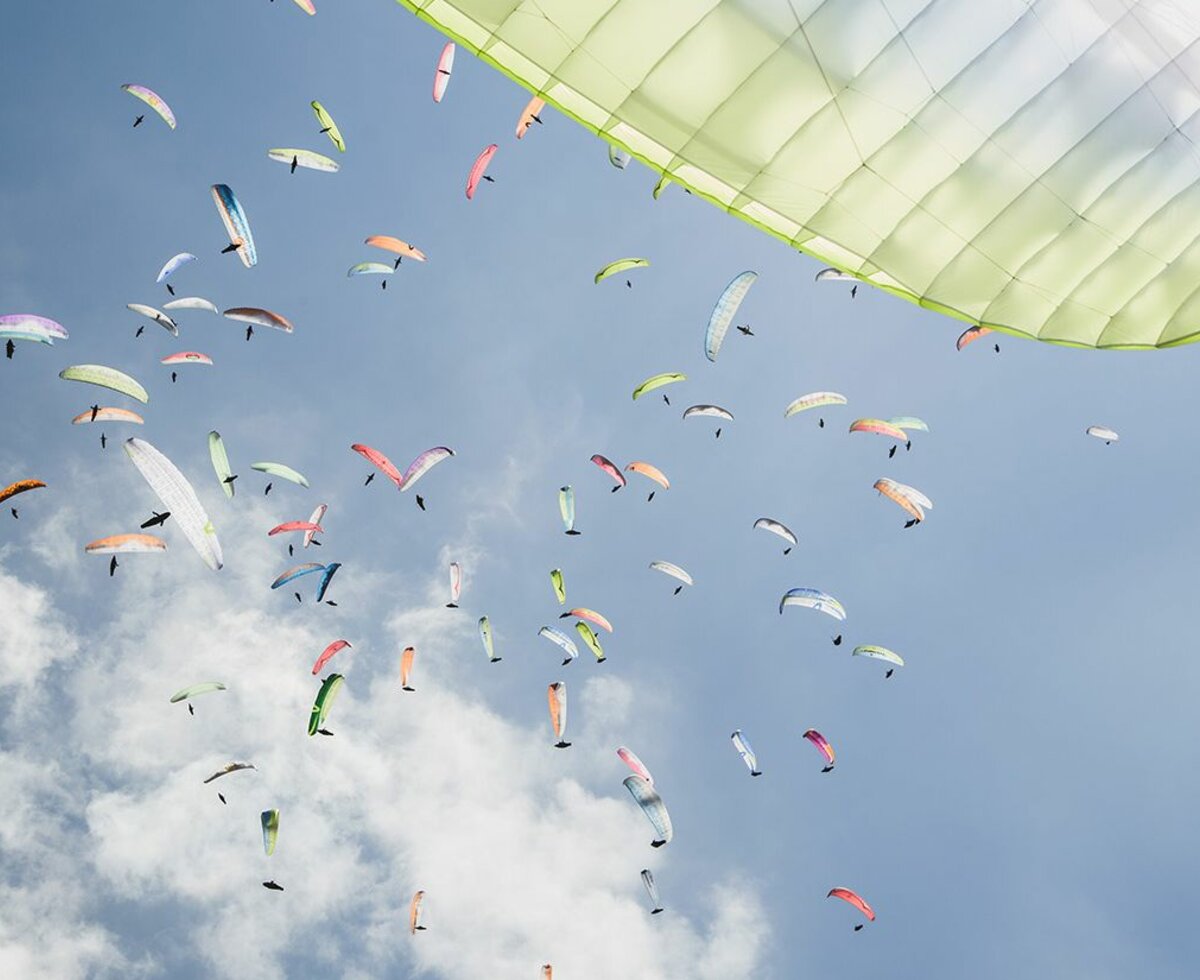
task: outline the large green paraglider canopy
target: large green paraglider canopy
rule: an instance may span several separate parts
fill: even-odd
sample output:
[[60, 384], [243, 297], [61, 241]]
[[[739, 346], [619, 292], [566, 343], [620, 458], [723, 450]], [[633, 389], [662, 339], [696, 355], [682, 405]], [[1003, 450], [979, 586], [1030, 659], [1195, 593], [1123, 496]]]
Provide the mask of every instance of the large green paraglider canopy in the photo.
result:
[[1085, 0], [1064, 0], [1050, 18], [1028, 0], [954, 0], [901, 4], [870, 0], [398, 0], [407, 7], [566, 114], [696, 194], [802, 250], [880, 288], [965, 321], [1054, 343], [1104, 349], [1166, 347], [1200, 340], [1200, 160], [1193, 146], [1200, 124], [1193, 111], [1200, 86], [1200, 19], [1184, 0], [1136, 0], [1105, 6]]

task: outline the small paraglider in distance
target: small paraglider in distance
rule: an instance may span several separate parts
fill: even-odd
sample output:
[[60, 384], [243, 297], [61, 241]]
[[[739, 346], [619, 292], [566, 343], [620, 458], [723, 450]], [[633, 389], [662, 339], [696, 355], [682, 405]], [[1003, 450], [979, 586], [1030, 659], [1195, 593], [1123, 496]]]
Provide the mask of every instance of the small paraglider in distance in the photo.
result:
[[[827, 894], [827, 898], [837, 898], [849, 904], [860, 912], [870, 921], [875, 921], [875, 914], [870, 906], [856, 893], [850, 889], [842, 887], [835, 887]], [[863, 924], [859, 923], [854, 927], [854, 931], [859, 931], [863, 928]]]
[[410, 934], [414, 934], [418, 931], [425, 931], [426, 927], [420, 923], [422, 905], [425, 893], [423, 890], [418, 890], [414, 895], [411, 901], [410, 908]]
[[284, 891], [284, 887], [273, 880], [262, 882], [263, 887], [270, 890], [282, 892]]
[[625, 778], [623, 784], [640, 807], [658, 836], [650, 843], [652, 847], [657, 848], [669, 843], [673, 838], [673, 828], [668, 811], [659, 794], [652, 784], [640, 775], [634, 774]]
[[660, 914], [663, 910], [660, 900], [654, 877], [651, 871], [644, 868], [641, 872], [641, 879], [652, 904], [651, 915]]
[[450, 593], [451, 601], [446, 604], [446, 608], [453, 609], [458, 608], [457, 600], [461, 597], [462, 585], [462, 578], [461, 567], [458, 562], [451, 562], [449, 566], [450, 588]]
[[821, 753], [826, 761], [826, 766], [821, 770], [824, 774], [832, 771], [835, 765], [835, 753], [833, 747], [825, 738], [822, 734], [814, 729], [809, 729], [802, 735], [805, 739], [810, 741]]
[[554, 746], [559, 749], [570, 747], [571, 743], [565, 740], [565, 734], [567, 722], [567, 695], [565, 682], [557, 681], [548, 686], [548, 700], [553, 732], [556, 739]]
[[1119, 441], [1119, 435], [1113, 429], [1103, 426], [1089, 426], [1086, 430], [1086, 434], [1093, 437], [1104, 441], [1106, 445]]
[[412, 692], [416, 690], [409, 683], [416, 651], [414, 647], [409, 646], [404, 649], [401, 659], [401, 690], [408, 692]]
[[492, 633], [489, 618], [485, 615], [480, 618], [478, 622], [478, 630], [485, 653], [488, 657], [490, 663], [494, 663], [499, 662], [503, 658], [495, 655]]
[[560, 487], [559, 496], [559, 502], [560, 512], [564, 527], [564, 533], [570, 536], [577, 536], [582, 533], [574, 528], [575, 516], [575, 500], [573, 488], [569, 485]]
[[757, 272], [745, 271], [734, 277], [724, 289], [713, 308], [706, 330], [704, 342], [705, 355], [709, 361], [715, 362], [725, 338], [728, 328], [736, 315], [748, 291], [757, 280]]
[[489, 144], [477, 157], [470, 170], [466, 187], [466, 196], [470, 201], [474, 196], [480, 181], [486, 181], [493, 184], [495, 179], [485, 174], [488, 166], [498, 149], [498, 144]]
[[440, 103], [444, 96], [452, 74], [456, 47], [452, 41], [444, 46], [437, 63], [433, 86], [433, 99], [434, 103]]
[[757, 768], [757, 756], [739, 728], [732, 733], [731, 740], [736, 749], [753, 777], [762, 776], [762, 771]]

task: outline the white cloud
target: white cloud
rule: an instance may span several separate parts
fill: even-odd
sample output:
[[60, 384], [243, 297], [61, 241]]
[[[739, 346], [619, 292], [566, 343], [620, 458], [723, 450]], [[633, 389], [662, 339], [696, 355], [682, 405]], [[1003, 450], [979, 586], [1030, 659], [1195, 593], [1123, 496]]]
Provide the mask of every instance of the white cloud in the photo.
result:
[[[66, 716], [54, 719], [55, 730], [70, 739], [62, 809], [85, 816], [70, 871], [55, 866], [37, 887], [111, 894], [137, 908], [172, 906], [171, 944], [154, 952], [199, 961], [202, 976], [292, 976], [300, 959], [314, 975], [378, 976], [406, 969], [438, 977], [533, 977], [542, 962], [552, 962], [561, 977], [727, 978], [751, 973], [762, 955], [766, 932], [753, 886], [729, 882], [713, 893], [707, 923], [692, 923], [677, 912], [650, 918], [637, 874], [642, 867], [669, 868], [672, 855], [648, 848], [652, 830], [619, 784], [623, 773], [613, 753], [639, 697], [627, 683], [609, 675], [570, 685], [574, 748], [554, 750], [542, 690], [531, 694], [520, 724], [490, 708], [478, 686], [484, 658], [462, 655], [478, 644], [473, 616], [444, 611], [444, 567], [415, 584], [365, 569], [375, 595], [412, 598], [331, 663], [348, 681], [329, 718], [335, 738], [308, 737], [305, 728], [317, 681], [309, 672], [314, 657], [347, 623], [340, 610], [288, 604], [275, 593], [260, 599], [272, 560], [265, 550], [249, 550], [218, 575], [208, 575], [189, 552], [114, 583], [115, 617], [90, 629], [83, 648], [61, 623], [45, 592], [28, 584], [17, 590], [21, 645], [0, 647], [27, 684], [57, 658], [71, 663]], [[85, 920], [90, 907], [80, 899], [71, 944], [11, 948], [17, 976], [77, 976], [122, 964], [109, 933]], [[179, 686], [222, 679], [230, 690], [197, 698], [195, 716], [166, 700]], [[281, 808], [280, 844], [272, 858], [263, 855], [258, 816], [268, 806]], [[266, 519], [259, 504], [221, 524], [230, 541], [246, 540]], [[414, 695], [398, 690], [398, 651], [408, 643], [418, 647]], [[417, 887], [427, 890], [426, 933], [407, 935], [407, 904]], [[260, 767], [203, 786], [203, 777], [235, 758]], [[4, 843], [12, 854], [45, 853], [47, 845], [26, 835]], [[144, 936], [125, 935], [126, 956], [145, 967]], [[46, 650], [31, 664], [25, 646], [31, 639]], [[28, 807], [32, 789], [19, 787], [10, 797]], [[466, 539], [461, 550], [483, 562], [483, 551]], [[260, 887], [270, 877], [286, 886], [282, 895]]]

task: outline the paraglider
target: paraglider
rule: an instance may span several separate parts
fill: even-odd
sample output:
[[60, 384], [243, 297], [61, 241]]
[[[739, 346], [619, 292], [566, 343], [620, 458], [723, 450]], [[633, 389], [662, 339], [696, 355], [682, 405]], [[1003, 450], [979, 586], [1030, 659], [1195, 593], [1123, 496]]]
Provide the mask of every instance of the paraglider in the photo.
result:
[[604, 266], [594, 275], [594, 284], [598, 284], [609, 277], [631, 269], [649, 267], [649, 259], [632, 257], [619, 259]]
[[667, 385], [687, 381], [687, 375], [680, 373], [667, 372], [654, 375], [648, 378], [635, 388], [631, 396], [635, 401], [643, 395]]
[[629, 154], [615, 146], [611, 144], [608, 147], [608, 158], [611, 165], [620, 170], [624, 170], [628, 165], [632, 158]]
[[374, 465], [381, 471], [400, 489], [403, 482], [403, 478], [398, 470], [382, 452], [364, 444], [357, 443], [351, 445], [351, 449], [362, 456]]
[[683, 412], [682, 419], [686, 419], [694, 417], [713, 417], [728, 421], [732, 421], [734, 417], [729, 411], [719, 406], [713, 405], [701, 405], [692, 405]]
[[121, 85], [121, 89], [141, 101], [153, 110], [173, 131], [176, 127], [176, 117], [168, 104], [157, 93], [145, 86], [139, 84], [128, 83]]
[[[303, 547], [307, 548], [314, 543], [314, 537], [318, 532], [319, 525], [326, 513], [328, 508], [326, 504], [322, 503], [317, 506], [310, 516], [308, 523], [313, 526], [313, 530], [305, 530], [303, 540]], [[320, 545], [320, 541], [315, 543]]]
[[816, 275], [814, 280], [815, 282], [834, 281], [857, 281], [857, 277], [853, 275], [831, 267], [820, 270]]
[[540, 114], [545, 104], [544, 100], [535, 96], [527, 103], [520, 116], [517, 123], [515, 133], [517, 139], [521, 140], [534, 122], [541, 124]]
[[568, 485], [559, 488], [559, 506], [565, 534], [575, 536], [582, 533], [574, 529], [575, 515], [575, 501], [573, 488]]
[[616, 751], [618, 756], [629, 768], [634, 773], [640, 777], [648, 784], [653, 785], [654, 780], [649, 770], [633, 751], [624, 746], [620, 746]]
[[352, 647], [351, 643], [343, 639], [339, 639], [329, 644], [322, 652], [314, 663], [311, 672], [313, 676], [317, 676], [331, 658], [339, 652], [344, 649]]
[[550, 577], [556, 598], [560, 605], [565, 604], [566, 598], [565, 582], [561, 570], [556, 568], [550, 571]]
[[861, 645], [855, 647], [852, 652], [852, 656], [860, 656], [883, 661], [892, 665], [885, 674], [885, 678], [891, 677], [895, 667], [904, 667], [904, 661], [902, 657], [889, 649], [880, 646], [870, 645]]
[[754, 523], [753, 528], [767, 531], [776, 535], [786, 541], [790, 545], [782, 552], [787, 555], [797, 543], [797, 537], [787, 526], [774, 519], [764, 517], [757, 519]]
[[152, 510], [152, 516], [142, 523], [140, 526], [143, 530], [156, 526], [163, 526], [172, 514], [168, 511], [160, 513]]
[[559, 619], [574, 617], [581, 620], [585, 620], [603, 629], [610, 634], [613, 632], [613, 628], [607, 619], [599, 613], [593, 610], [583, 607], [575, 607], [561, 614]]
[[418, 890], [413, 896], [410, 906], [410, 934], [415, 935], [415, 931], [424, 931], [426, 927], [420, 924], [421, 908], [425, 893], [423, 890]]
[[606, 657], [604, 653], [597, 634], [584, 621], [577, 621], [575, 625], [575, 629], [585, 644], [594, 655], [598, 664], [605, 661]]
[[409, 243], [392, 236], [382, 235], [374, 235], [366, 238], [364, 243], [369, 246], [379, 248], [396, 254], [400, 259], [407, 258], [424, 263], [427, 257], [424, 252]]
[[215, 314], [219, 314], [219, 309], [210, 301], [201, 297], [182, 297], [163, 304], [163, 310], [175, 310], [179, 309], [202, 310]]
[[726, 286], [713, 308], [706, 330], [704, 344], [705, 354], [708, 360], [715, 362], [722, 345], [729, 326], [736, 314], [746, 294], [757, 278], [757, 272], [747, 271], [739, 274]]
[[178, 691], [170, 698], [169, 703], [178, 703], [203, 694], [227, 690], [223, 683], [214, 681], [195, 684]]
[[[866, 917], [868, 921], [875, 921], [875, 914], [870, 906], [855, 892], [850, 889], [842, 887], [835, 887], [829, 891], [826, 898], [837, 898], [848, 903]], [[855, 926], [855, 931], [861, 930], [862, 925]]]
[[654, 877], [651, 871], [647, 869], [643, 869], [640, 874], [643, 884], [652, 904], [651, 915], [660, 914], [663, 910], [660, 900]]
[[410, 679], [416, 652], [414, 647], [409, 646], [403, 650], [401, 658], [401, 690], [412, 693], [415, 689], [409, 683]]
[[[664, 489], [670, 489], [670, 482], [663, 472], [650, 463], [639, 461], [629, 463], [625, 468], [627, 472], [634, 472], [644, 476], [656, 483]], [[648, 501], [653, 499], [656, 491], [652, 491], [648, 497]]]
[[491, 160], [498, 148], [497, 144], [490, 144], [477, 157], [470, 170], [466, 187], [466, 196], [468, 200], [472, 199], [480, 182], [484, 180], [492, 182], [492, 178], [488, 177], [485, 172]]
[[733, 731], [731, 737], [732, 743], [750, 772], [751, 776], [761, 776], [762, 772], [758, 769], [756, 755], [740, 729]]
[[274, 527], [267, 532], [267, 536], [274, 536], [283, 533], [301, 532], [308, 533], [323, 533], [324, 529], [319, 525], [306, 521], [295, 520], [282, 523]]
[[651, 842], [651, 846], [657, 848], [673, 840], [673, 828], [668, 811], [660, 796], [651, 783], [637, 773], [624, 778], [623, 784], [640, 807], [657, 834], [656, 839]]
[[315, 116], [321, 127], [320, 132], [325, 133], [340, 152], [345, 152], [346, 146], [340, 130], [330, 114], [319, 101], [311, 101], [311, 107]]
[[176, 523], [208, 567], [215, 572], [223, 566], [222, 551], [213, 525], [190, 483], [169, 459], [148, 442], [137, 438], [129, 438], [124, 444], [126, 453], [169, 512], [175, 517]]
[[928, 424], [919, 418], [910, 416], [898, 416], [886, 420], [888, 424], [907, 432], [914, 431], [929, 432]]
[[329, 711], [343, 683], [342, 675], [335, 673], [328, 676], [322, 684], [319, 690], [310, 713], [310, 717], [308, 725], [308, 733], [310, 737], [316, 734], [323, 726]]
[[244, 762], [230, 762], [207, 778], [203, 780], [203, 784], [208, 784], [224, 776], [235, 772], [247, 770], [256, 770], [257, 767], [253, 764]]
[[102, 407], [98, 406], [94, 409], [87, 410], [74, 417], [71, 421], [72, 425], [87, 424], [93, 422], [124, 422], [132, 424], [145, 424], [142, 416], [125, 409], [113, 407]]
[[167, 366], [185, 364], [194, 364], [212, 366], [213, 362], [210, 356], [199, 352], [189, 351], [185, 351], [169, 355], [161, 359], [160, 363]]
[[565, 634], [553, 627], [543, 626], [537, 634], [547, 639], [559, 646], [566, 653], [566, 659], [562, 660], [562, 665], [566, 666], [579, 656], [578, 649], [573, 641]]
[[684, 586], [691, 586], [694, 584], [691, 575], [679, 566], [667, 561], [656, 560], [651, 562], [649, 566], [652, 570], [656, 570], [676, 579], [682, 584], [675, 588], [675, 593], [677, 596]]
[[908, 437], [904, 430], [880, 419], [872, 419], [867, 418], [855, 420], [849, 427], [850, 433], [863, 432], [876, 434], [892, 438], [901, 443], [908, 442]]
[[553, 732], [557, 740], [554, 747], [559, 748], [570, 747], [571, 743], [564, 740], [567, 722], [567, 698], [565, 682], [558, 681], [550, 684], [548, 688], [548, 700]]
[[846, 613], [844, 608], [838, 600], [829, 594], [813, 588], [803, 587], [790, 589], [780, 600], [779, 611], [781, 615], [785, 607], [794, 605], [815, 610], [826, 614], [837, 620], [842, 621], [846, 619]]
[[86, 383], [113, 390], [146, 404], [149, 400], [148, 394], [143, 386], [130, 376], [113, 368], [102, 365], [84, 364], [69, 366], [60, 372], [59, 377], [64, 380]]
[[784, 417], [788, 418], [798, 413], [818, 407], [847, 404], [846, 397], [836, 392], [820, 391], [822, 392], [813, 392], [799, 397], [789, 404], [785, 410]]
[[590, 457], [590, 461], [613, 479], [616, 484], [611, 491], [615, 492], [626, 485], [626, 479], [617, 466], [610, 460], [606, 457], [600, 454], [595, 454]]
[[269, 890], [282, 892], [286, 889], [273, 880], [262, 882], [263, 887]]
[[278, 835], [280, 812], [277, 808], [262, 811], [260, 818], [262, 828], [264, 851], [267, 856], [273, 855], [276, 846]]
[[402, 476], [398, 486], [401, 492], [406, 491], [417, 482], [436, 465], [446, 459], [455, 455], [454, 451], [446, 447], [439, 447], [429, 449], [418, 455], [410, 464]]
[[267, 154], [269, 159], [289, 165], [293, 174], [298, 168], [309, 169], [319, 172], [334, 173], [339, 171], [340, 165], [332, 159], [322, 154], [305, 149], [297, 148], [271, 148]]
[[502, 658], [495, 655], [492, 633], [489, 618], [485, 615], [480, 618], [478, 622], [478, 629], [480, 638], [486, 655], [491, 663], [499, 662]]
[[1113, 430], [1109, 428], [1101, 426], [1089, 426], [1086, 431], [1086, 434], [1095, 438], [1103, 440], [1107, 446], [1108, 445], [1119, 440], [1119, 435]]
[[809, 729], [803, 733], [803, 737], [811, 742], [821, 753], [825, 759], [827, 764], [821, 771], [826, 773], [832, 770], [835, 764], [835, 753], [833, 747], [822, 734], [814, 729]]
[[320, 571], [324, 571], [325, 567], [322, 563], [311, 562], [298, 565], [282, 573], [273, 581], [270, 587], [273, 591], [303, 576]]
[[34, 479], [25, 479], [10, 484], [0, 491], [0, 502], [4, 501], [23, 493], [36, 489], [45, 488], [46, 484], [40, 480]]
[[6, 340], [10, 358], [14, 339], [53, 346], [56, 339], [69, 339], [68, 331], [58, 323], [48, 318], [32, 314], [7, 314], [0, 317], [0, 339]]
[[327, 565], [322, 569], [322, 576], [319, 583], [316, 595], [316, 602], [319, 603], [324, 600], [325, 595], [333, 577], [341, 567], [340, 563], [335, 562]]
[[979, 326], [971, 326], [961, 333], [956, 342], [956, 349], [960, 351], [976, 340], [993, 332], [991, 328]]
[[912, 487], [887, 478], [880, 478], [873, 486], [877, 491], [895, 503], [911, 515], [915, 523], [924, 520], [925, 514], [925, 509], [933, 509], [933, 505], [929, 498], [919, 491]]
[[208, 436], [208, 443], [211, 462], [215, 473], [226, 497], [231, 499], [234, 495], [234, 484], [236, 477], [232, 472], [223, 440], [217, 430], [212, 430]]
[[251, 469], [284, 479], [305, 488], [309, 488], [309, 482], [305, 476], [294, 469], [281, 463], [266, 461], [251, 463]]
[[159, 553], [166, 550], [168, 544], [160, 538], [146, 534], [129, 533], [109, 536], [95, 540], [84, 546], [85, 553], [98, 555], [141, 554]]
[[231, 243], [223, 252], [236, 251], [245, 267], [249, 268], [256, 264], [257, 256], [253, 238], [245, 212], [233, 191], [227, 184], [214, 184], [211, 188], [212, 197], [220, 215]]
[[441, 102], [448, 86], [452, 73], [456, 47], [454, 43], [450, 42], [445, 45], [439, 57], [436, 68], [433, 85], [433, 100], [436, 104]]
[[249, 307], [238, 307], [225, 310], [222, 315], [227, 318], [235, 321], [242, 322], [255, 326], [269, 327], [287, 333], [292, 333], [294, 328], [291, 322], [281, 315], [265, 309]]
[[461, 595], [462, 587], [462, 577], [461, 568], [458, 562], [451, 562], [449, 566], [450, 586], [450, 591], [451, 601], [445, 605], [448, 608], [458, 608], [457, 602]]
[[183, 252], [175, 255], [168, 260], [161, 268], [155, 280], [156, 284], [162, 284], [176, 271], [182, 266], [197, 260], [197, 258], [194, 254]]

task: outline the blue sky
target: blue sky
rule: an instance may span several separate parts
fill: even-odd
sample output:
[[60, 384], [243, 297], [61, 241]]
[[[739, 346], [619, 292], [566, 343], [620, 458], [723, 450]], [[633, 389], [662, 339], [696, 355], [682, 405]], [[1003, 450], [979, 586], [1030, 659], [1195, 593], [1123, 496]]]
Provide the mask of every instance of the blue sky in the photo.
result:
[[[28, 910], [0, 930], [0, 972], [26, 976], [262, 976], [532, 977], [549, 960], [560, 977], [798, 976], [1191, 976], [1200, 943], [1179, 921], [1196, 875], [1193, 608], [1195, 350], [1100, 354], [1007, 339], [954, 351], [960, 325], [871, 290], [812, 283], [817, 264], [673, 188], [652, 202], [653, 173], [611, 168], [602, 143], [551, 110], [520, 144], [512, 136], [526, 93], [461, 51], [443, 104], [428, 97], [441, 37], [386, 0], [327, 3], [307, 19], [290, 2], [145, 5], [127, 2], [5, 11], [8, 73], [22, 84], [2, 109], [10, 144], [0, 164], [0, 306], [60, 320], [72, 338], [0, 363], [0, 483], [37, 475], [51, 487], [17, 500], [22, 519], [0, 524], [6, 699], [0, 860], [6, 906]], [[114, 440], [102, 453], [96, 427], [67, 425], [95, 396], [55, 377], [64, 365], [90, 361], [127, 369], [151, 389], [143, 432], [191, 477], [221, 536], [227, 567], [212, 575], [170, 524], [166, 557], [124, 560], [115, 580], [81, 545], [137, 525], [157, 503]], [[289, 558], [265, 529], [330, 503], [322, 560], [342, 561], [334, 609], [267, 590]], [[297, 330], [254, 335], [205, 312], [181, 314], [179, 342], [124, 308], [169, 300], [153, 276], [179, 250], [201, 256], [173, 279], [178, 294], [279, 310]], [[563, 568], [570, 600], [603, 611], [615, 624], [607, 663], [564, 667], [536, 630], [559, 614], [546, 573]], [[313, 658], [335, 636], [353, 640], [332, 741], [305, 739]], [[659, 852], [622, 786], [621, 743], [649, 763], [675, 820], [677, 839]], [[347, 449], [356, 440], [379, 447], [400, 465], [438, 443], [458, 453], [424, 478], [425, 514]], [[720, 289], [744, 268], [760, 274], [739, 315], [757, 336], [730, 335], [716, 365], [703, 359], [703, 326]], [[315, 97], [332, 111], [348, 141], [340, 174], [289, 173], [265, 155], [275, 145], [331, 152], [307, 105]], [[397, 234], [429, 254], [388, 281], [345, 278], [369, 234]], [[261, 262], [249, 271], [231, 256], [207, 188], [228, 182], [248, 210]], [[933, 430], [889, 461], [886, 440], [845, 432], [856, 416], [920, 415]], [[673, 482], [649, 504], [641, 478], [616, 495], [588, 457], [653, 461]], [[937, 505], [919, 529], [870, 488], [883, 475], [921, 487]], [[790, 586], [819, 586], [844, 601], [847, 623], [775, 605]], [[544, 686], [568, 681], [573, 749], [552, 750]], [[205, 435], [220, 429], [242, 480], [226, 502], [208, 466]], [[211, 676], [238, 690], [198, 702], [196, 719], [165, 703], [174, 689]], [[156, 88], [180, 119], [172, 133], [123, 94], [124, 81]], [[255, 459], [280, 459], [309, 475], [311, 490], [280, 483], [263, 499]], [[818, 388], [845, 392], [850, 406], [784, 420], [791, 399]], [[225, 760], [258, 760], [259, 775], [227, 777], [228, 809], [199, 781]], [[857, 642], [892, 646], [909, 662], [893, 679], [848, 653]], [[856, 935], [852, 911], [823, 897], [836, 884], [860, 890], [880, 918]], [[177, 349], [202, 349], [216, 361], [171, 383], [157, 359]], [[691, 376], [662, 399], [628, 397], [645, 376], [674, 369]], [[475, 201], [461, 193], [471, 161], [491, 141], [501, 148]], [[622, 255], [647, 255], [652, 268], [594, 286], [594, 270]], [[274, 804], [283, 814], [277, 855], [261, 855], [256, 814]], [[554, 496], [564, 482], [577, 489], [579, 538], [562, 535]], [[734, 412], [719, 441], [682, 408], [703, 401]], [[460, 613], [443, 612], [447, 562], [458, 558], [468, 575]], [[751, 524], [762, 515], [789, 523], [801, 540], [790, 556]], [[735, 727], [751, 738], [766, 775], [751, 781], [727, 739]], [[399, 649], [418, 645], [417, 695], [401, 695], [395, 680]], [[836, 745], [840, 764], [828, 776], [800, 733], [815, 726]], [[669, 913], [649, 920], [637, 874], [653, 866]], [[429, 894], [429, 932], [407, 936], [407, 898], [420, 886]], [[677, 598], [649, 561], [680, 563], [697, 582]], [[474, 632], [486, 612], [504, 662], [488, 665]], [[1092, 423], [1121, 432], [1113, 447], [1083, 436]], [[281, 896], [258, 887], [272, 875], [289, 887]]]

